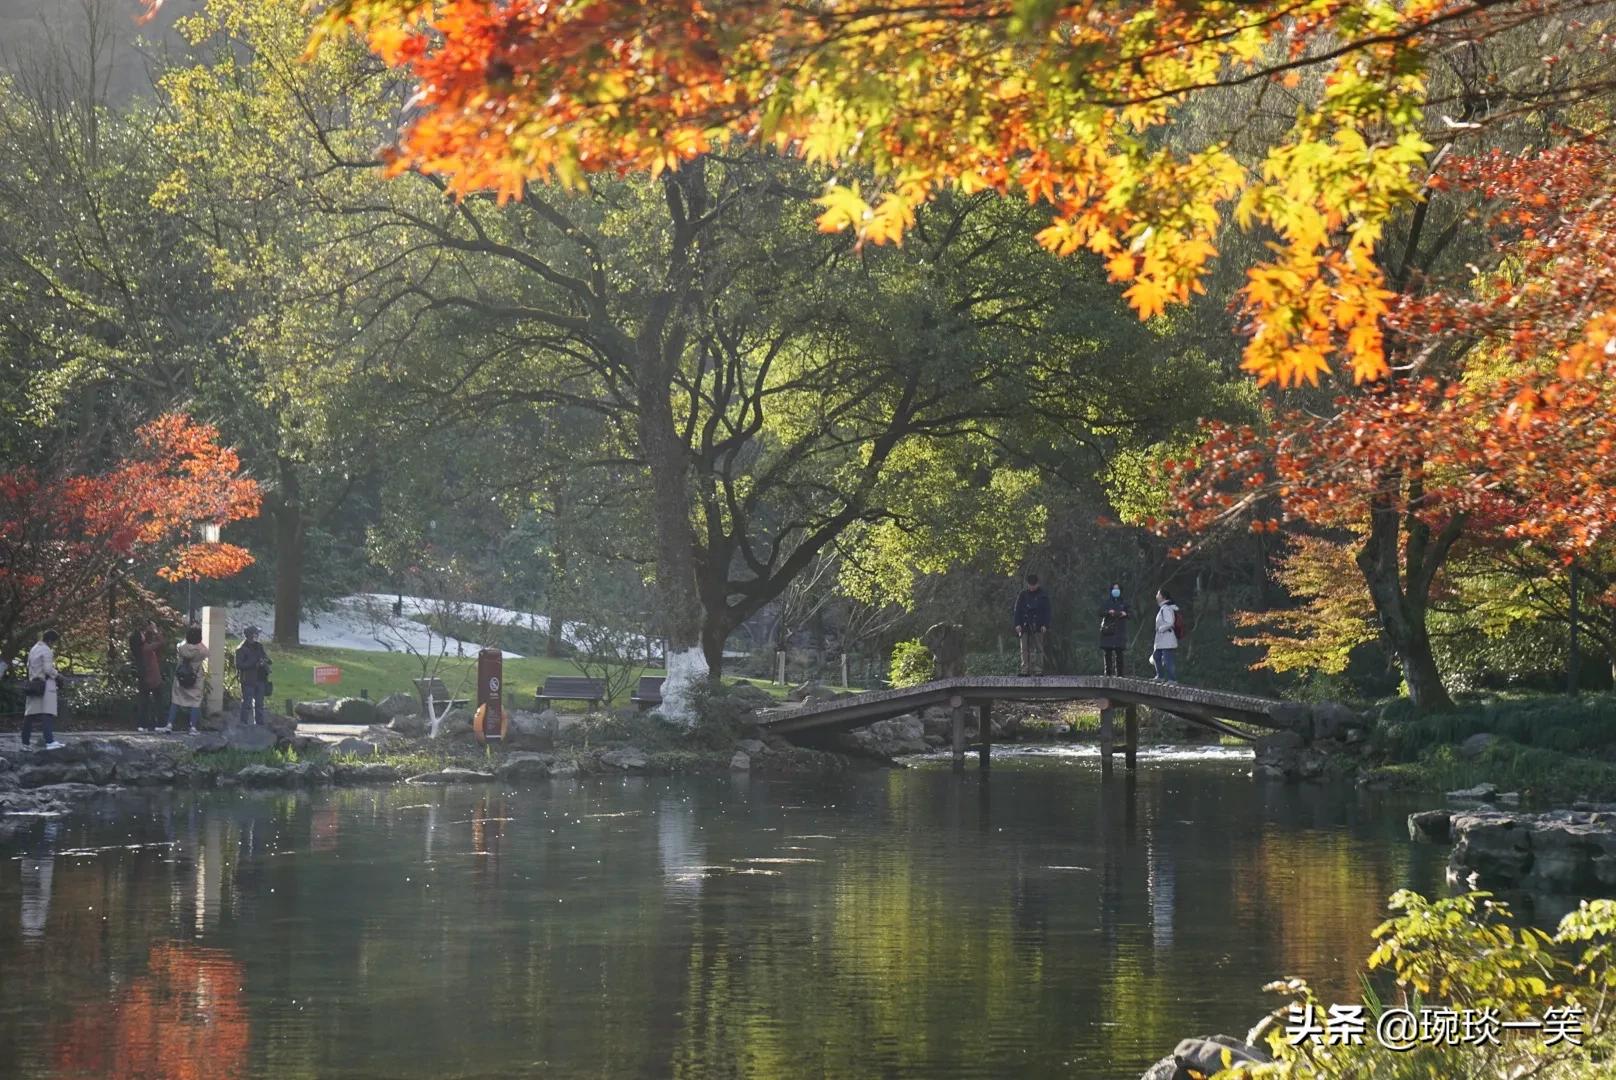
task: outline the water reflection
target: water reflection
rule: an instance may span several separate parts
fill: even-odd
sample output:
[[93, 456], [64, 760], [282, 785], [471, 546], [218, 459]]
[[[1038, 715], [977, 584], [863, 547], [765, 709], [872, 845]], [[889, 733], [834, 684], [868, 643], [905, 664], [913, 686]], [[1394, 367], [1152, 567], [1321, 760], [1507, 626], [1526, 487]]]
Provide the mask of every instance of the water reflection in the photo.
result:
[[49, 915], [55, 860], [53, 853], [42, 857], [24, 856], [20, 862], [22, 889], [20, 908], [20, 921], [22, 936], [26, 939], [36, 939], [43, 936]]
[[251, 1022], [243, 995], [244, 970], [225, 951], [167, 942], [150, 948], [145, 971], [122, 985], [109, 985], [107, 997], [78, 1005], [60, 1029], [50, 1032], [56, 1073], [61, 1076], [99, 1076], [117, 1080], [160, 1077], [178, 1080], [225, 1080], [245, 1074]]
[[1171, 949], [1173, 942], [1173, 927], [1175, 892], [1175, 871], [1171, 856], [1151, 845], [1148, 849], [1148, 867], [1147, 889], [1149, 897], [1153, 947], [1159, 950]]
[[681, 800], [669, 795], [659, 800], [656, 819], [657, 825], [658, 852], [666, 889], [671, 896], [685, 898], [699, 896], [707, 869], [705, 865], [705, 850], [698, 840], [694, 809], [687, 800]]
[[[1351, 791], [1259, 788], [1231, 764], [1170, 762], [1103, 779], [1095, 762], [999, 761], [990, 778], [930, 768], [812, 782], [722, 778], [557, 784], [514, 793], [491, 788], [130, 797], [114, 812], [67, 820], [8, 852], [22, 872], [0, 878], [0, 1076], [96, 1075], [125, 1059], [128, 1075], [544, 1075], [548, 1077], [1043, 1076], [1108, 1077], [1135, 1074], [1183, 1035], [1206, 1030], [1242, 1030], [1270, 1006], [1260, 984], [1283, 973], [1305, 975], [1325, 994], [1348, 999], [1387, 892], [1438, 880], [1403, 838], [1400, 806], [1373, 807]], [[35, 941], [25, 978], [10, 961], [24, 941]]]

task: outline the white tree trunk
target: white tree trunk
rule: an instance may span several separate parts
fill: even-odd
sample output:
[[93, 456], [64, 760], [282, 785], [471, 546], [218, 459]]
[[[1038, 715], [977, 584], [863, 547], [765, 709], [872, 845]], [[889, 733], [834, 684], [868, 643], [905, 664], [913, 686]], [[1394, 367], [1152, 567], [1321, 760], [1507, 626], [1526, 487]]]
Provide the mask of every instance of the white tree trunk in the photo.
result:
[[709, 668], [701, 645], [692, 645], [677, 651], [670, 645], [666, 657], [666, 676], [662, 690], [663, 699], [660, 711], [666, 719], [687, 729], [694, 726], [696, 719], [692, 694], [694, 688], [709, 677]]

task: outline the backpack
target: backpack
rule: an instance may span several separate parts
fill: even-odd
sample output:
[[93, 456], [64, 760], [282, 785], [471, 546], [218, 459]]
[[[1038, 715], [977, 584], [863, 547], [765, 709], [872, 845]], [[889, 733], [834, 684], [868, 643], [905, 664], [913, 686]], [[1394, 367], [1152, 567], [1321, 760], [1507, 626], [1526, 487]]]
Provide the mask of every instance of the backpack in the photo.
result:
[[1185, 636], [1185, 628], [1180, 610], [1175, 606], [1173, 621], [1173, 631], [1176, 639], [1182, 641]]
[[199, 673], [195, 664], [190, 658], [183, 658], [176, 671], [175, 680], [178, 686], [185, 689], [191, 689], [197, 685]]

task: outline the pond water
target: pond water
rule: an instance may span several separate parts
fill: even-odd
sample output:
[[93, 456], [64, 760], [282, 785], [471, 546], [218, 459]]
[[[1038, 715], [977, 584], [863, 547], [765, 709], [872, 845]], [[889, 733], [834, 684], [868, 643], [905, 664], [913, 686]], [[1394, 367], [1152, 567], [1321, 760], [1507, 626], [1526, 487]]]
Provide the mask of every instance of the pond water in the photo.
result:
[[1091, 751], [1000, 754], [988, 782], [931, 760], [912, 768], [806, 782], [734, 777], [636, 778], [478, 787], [140, 794], [108, 797], [73, 817], [38, 822], [0, 848], [0, 1076], [11, 1077], [1131, 1077], [1188, 1035], [1243, 1031], [1278, 1001], [1260, 988], [1282, 974], [1306, 976], [1328, 1002], [1357, 1000], [1357, 971], [1393, 889], [1440, 889], [1442, 852], [1407, 842], [1403, 801], [1341, 789], [1253, 783], [1245, 753], [1143, 754], [1138, 774], [1103, 777]]

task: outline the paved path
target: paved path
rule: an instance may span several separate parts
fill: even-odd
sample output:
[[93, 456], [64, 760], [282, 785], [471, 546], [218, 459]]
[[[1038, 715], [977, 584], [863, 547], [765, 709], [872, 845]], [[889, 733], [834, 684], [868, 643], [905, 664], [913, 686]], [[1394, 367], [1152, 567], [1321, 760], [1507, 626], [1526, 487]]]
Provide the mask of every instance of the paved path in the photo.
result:
[[[114, 730], [73, 730], [56, 732], [57, 739], [66, 744], [85, 739], [119, 739], [138, 746], [148, 746], [161, 743], [189, 746], [195, 741], [189, 734], [178, 732], [171, 734], [140, 732], [128, 729]], [[330, 724], [313, 724], [300, 721], [297, 731], [298, 735], [311, 735], [329, 743], [335, 743], [350, 736], [363, 736], [364, 727], [356, 725]], [[18, 732], [0, 732], [0, 752], [20, 750], [20, 736]], [[32, 740], [35, 748], [42, 744], [37, 729]]]

